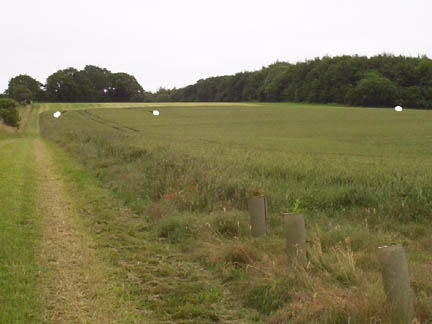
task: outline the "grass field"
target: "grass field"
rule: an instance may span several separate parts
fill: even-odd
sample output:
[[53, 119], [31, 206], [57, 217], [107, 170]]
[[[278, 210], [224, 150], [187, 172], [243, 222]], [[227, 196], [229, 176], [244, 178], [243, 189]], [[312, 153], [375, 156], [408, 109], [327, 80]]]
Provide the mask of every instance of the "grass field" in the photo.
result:
[[[157, 118], [148, 112], [156, 105], [133, 104], [128, 109], [126, 104], [76, 104], [62, 105], [40, 105], [42, 134], [66, 150], [135, 214], [138, 220], [121, 226], [112, 220], [98, 219], [93, 225], [97, 230], [99, 239], [117, 247], [142, 244], [155, 254], [134, 249], [114, 258], [113, 264], [128, 271], [141, 288], [131, 283], [131, 294], [159, 316], [167, 313], [171, 321], [199, 323], [223, 321], [282, 323], [345, 323], [349, 320], [356, 323], [389, 322], [389, 315], [385, 306], [376, 251], [377, 246], [398, 243], [406, 247], [413, 288], [417, 297], [416, 317], [424, 323], [432, 319], [431, 249], [432, 185], [431, 166], [432, 113], [425, 111], [404, 110], [401, 114], [389, 109], [373, 109], [292, 104], [206, 105], [157, 105], [161, 113]], [[283, 213], [291, 211], [297, 199], [305, 213], [308, 232], [308, 266], [289, 270], [285, 256], [282, 223]], [[269, 198], [270, 228], [268, 235], [257, 239], [251, 237], [245, 205], [246, 198], [259, 193]], [[52, 118], [52, 110], [67, 110], [59, 119]], [[180, 281], [179, 268], [187, 272], [186, 281]], [[149, 301], [146, 295], [150, 292], [158, 297]], [[142, 259], [154, 259], [153, 267]], [[226, 317], [227, 309], [234, 312]]]

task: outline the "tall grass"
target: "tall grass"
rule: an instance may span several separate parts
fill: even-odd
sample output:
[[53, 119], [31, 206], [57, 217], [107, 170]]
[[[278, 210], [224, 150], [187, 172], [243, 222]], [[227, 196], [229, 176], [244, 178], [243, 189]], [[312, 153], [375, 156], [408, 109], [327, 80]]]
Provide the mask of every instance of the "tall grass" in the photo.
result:
[[[427, 131], [419, 126], [417, 130], [405, 131], [421, 120], [424, 128], [432, 126], [425, 122], [423, 116], [410, 115], [404, 120], [397, 120], [385, 110], [375, 111], [368, 108], [372, 117], [357, 109], [352, 109], [353, 118], [343, 107], [340, 112], [330, 107], [324, 112], [314, 109], [296, 110], [286, 109], [291, 115], [278, 107], [273, 109], [255, 108], [232, 108], [172, 109], [163, 110], [159, 121], [142, 109], [106, 110], [93, 111], [92, 115], [100, 116], [97, 121], [88, 118], [88, 114], [71, 112], [58, 121], [45, 115], [43, 131], [47, 136], [79, 150], [84, 162], [94, 163], [95, 169], [109, 169], [109, 182], [116, 190], [126, 193], [130, 191], [147, 201], [160, 200], [163, 196], [183, 191], [176, 200], [180, 208], [192, 210], [210, 210], [234, 207], [244, 207], [243, 201], [249, 190], [268, 194], [274, 212], [282, 212], [299, 199], [307, 210], [317, 210], [331, 213], [359, 208], [366, 210], [374, 208], [387, 217], [410, 220], [427, 219], [430, 215], [432, 200], [432, 175], [428, 170], [432, 163], [427, 153]], [[277, 118], [288, 118], [294, 130], [287, 131], [283, 122], [277, 122]], [[386, 122], [396, 122], [395, 128], [404, 125], [404, 132], [396, 133]], [[124, 188], [125, 181], [116, 181], [115, 175], [122, 177], [126, 172], [131, 181], [127, 181], [128, 188]], [[371, 118], [380, 119], [382, 125], [377, 122], [372, 126], [364, 125]], [[341, 117], [345, 123], [341, 128], [348, 132], [344, 133], [338, 127]], [[189, 189], [196, 186], [200, 187], [192, 195]], [[365, 143], [364, 136], [370, 136], [370, 143]], [[318, 114], [308, 124], [306, 119], [314, 117], [313, 113]], [[230, 122], [222, 123], [229, 113]], [[136, 133], [123, 127], [140, 130]], [[304, 119], [300, 128], [295, 124]], [[250, 116], [258, 113], [256, 120]], [[113, 128], [113, 122], [121, 128]], [[280, 137], [275, 129], [281, 130]], [[313, 124], [321, 120], [321, 125]], [[63, 133], [57, 133], [60, 127]]]

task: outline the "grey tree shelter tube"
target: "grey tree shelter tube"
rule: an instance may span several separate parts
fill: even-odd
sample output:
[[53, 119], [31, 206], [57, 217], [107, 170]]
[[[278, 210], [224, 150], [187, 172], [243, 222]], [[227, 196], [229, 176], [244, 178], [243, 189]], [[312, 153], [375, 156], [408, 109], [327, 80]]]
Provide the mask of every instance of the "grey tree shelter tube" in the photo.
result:
[[306, 264], [306, 231], [305, 226], [304, 217], [303, 213], [286, 213], [285, 216], [285, 228], [287, 247], [287, 253], [289, 261], [291, 264], [295, 262], [299, 264]]
[[248, 210], [250, 214], [251, 218], [252, 235], [255, 237], [261, 236], [267, 232], [268, 222], [268, 216], [267, 199], [264, 197], [257, 196], [255, 197], [251, 197], [247, 199]]
[[379, 259], [381, 264], [384, 289], [387, 297], [387, 301], [392, 311], [392, 323], [411, 323], [414, 317], [413, 294], [411, 289], [407, 263], [404, 248], [398, 245], [392, 246], [384, 246], [378, 248], [379, 254]]

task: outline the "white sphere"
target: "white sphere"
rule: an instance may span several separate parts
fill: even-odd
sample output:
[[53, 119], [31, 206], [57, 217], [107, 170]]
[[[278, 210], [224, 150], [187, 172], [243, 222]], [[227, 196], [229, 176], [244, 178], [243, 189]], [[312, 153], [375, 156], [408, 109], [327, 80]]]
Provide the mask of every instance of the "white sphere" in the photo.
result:
[[160, 114], [158, 110], [153, 110], [153, 112], [152, 112], [154, 116], [158, 116]]
[[400, 112], [404, 109], [400, 106], [396, 106], [394, 109], [396, 110], [394, 111]]
[[61, 112], [60, 111], [56, 111], [53, 115], [54, 118], [59, 118], [61, 116]]

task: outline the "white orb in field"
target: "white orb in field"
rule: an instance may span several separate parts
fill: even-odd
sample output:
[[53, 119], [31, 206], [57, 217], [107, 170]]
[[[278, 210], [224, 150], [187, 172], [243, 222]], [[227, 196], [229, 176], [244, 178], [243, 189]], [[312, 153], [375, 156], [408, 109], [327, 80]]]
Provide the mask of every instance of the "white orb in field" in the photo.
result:
[[60, 111], [56, 111], [53, 115], [54, 118], [59, 118], [61, 116], [61, 112]]
[[400, 106], [396, 106], [394, 109], [396, 110], [394, 111], [400, 112], [404, 109]]
[[154, 116], [158, 116], [160, 114], [158, 110], [153, 110], [152, 112]]

